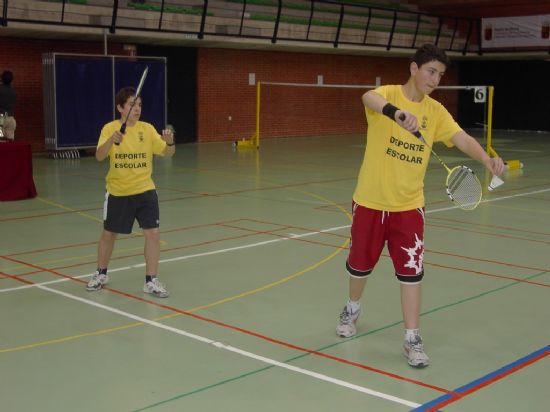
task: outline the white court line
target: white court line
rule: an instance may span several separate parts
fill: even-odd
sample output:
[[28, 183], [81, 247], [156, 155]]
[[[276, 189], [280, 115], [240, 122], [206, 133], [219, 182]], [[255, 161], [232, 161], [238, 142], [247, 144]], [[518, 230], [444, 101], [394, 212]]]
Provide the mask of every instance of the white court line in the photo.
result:
[[92, 306], [96, 307], [139, 322], [183, 336], [214, 346], [215, 348], [222, 349], [265, 363], [318, 379], [330, 383], [389, 401], [415, 408], [421, 405], [419, 404], [390, 395], [373, 390], [345, 381], [312, 371], [281, 362], [262, 356], [198, 335], [148, 319], [105, 305], [64, 292], [41, 285], [35, 285], [40, 289]]
[[[299, 373], [324, 381], [373, 396], [415, 408], [421, 405], [407, 400], [379, 392], [315, 372], [297, 367], [239, 349], [219, 342], [150, 320], [83, 298], [47, 287], [46, 284], [58, 283], [69, 280], [65, 278], [59, 280], [24, 286], [18, 288], [2, 289], [1, 292], [34, 287], [114, 313], [176, 334], [188, 337], [215, 347], [239, 354], [243, 356]], [[318, 231], [246, 245], [214, 251], [162, 260], [160, 262], [169, 262], [222, 253], [265, 245], [307, 236], [349, 228], [350, 224]], [[485, 203], [550, 191], [550, 188], [526, 193], [500, 197], [482, 201]], [[435, 213], [458, 208], [454, 206], [445, 208], [430, 210], [425, 213]], [[135, 265], [110, 270], [112, 272], [126, 270], [141, 265]], [[77, 278], [85, 277], [90, 275], [82, 275]]]
[[[549, 189], [543, 189], [535, 191], [506, 196], [496, 197], [498, 198], [486, 199], [481, 201], [480, 204], [484, 203], [488, 203], [513, 198], [531, 195], [550, 191], [550, 187]], [[452, 207], [441, 208], [428, 211], [425, 213], [433, 213], [450, 210], [459, 208], [457, 207], [459, 206], [450, 206]]]
[[[229, 248], [216, 250], [208, 252], [182, 256], [174, 258], [160, 260], [159, 263], [163, 263], [190, 259], [224, 253], [261, 246], [268, 244], [316, 235], [320, 233], [326, 233], [350, 228], [351, 225], [344, 225], [308, 233], [275, 239]], [[25, 285], [11, 288], [0, 289], [0, 293], [7, 292], [36, 287], [43, 285], [48, 285], [65, 282], [72, 279], [65, 278], [29, 285]], [[550, 188], [529, 192], [483, 200], [479, 203], [488, 203], [518, 197], [527, 196], [550, 191]], [[118, 271], [129, 270], [129, 269], [143, 267], [144, 263], [113, 269], [109, 269], [110, 273]], [[450, 206], [444, 208], [428, 210], [426, 214], [436, 213], [456, 209], [458, 209], [458, 206]], [[92, 273], [73, 277], [78, 279], [91, 276]]]
[[512, 148], [508, 149], [504, 148], [498, 148], [498, 152], [513, 152], [532, 153], [541, 153], [544, 151], [540, 150], [536, 150], [522, 149], [516, 149]]
[[[219, 254], [250, 248], [261, 246], [268, 244], [280, 242], [293, 239], [307, 237], [316, 235], [320, 233], [326, 233], [349, 228], [351, 225], [344, 225], [307, 233], [285, 237], [254, 243], [228, 248], [215, 250], [213, 251], [181, 256], [173, 258], [159, 260], [159, 263], [163, 263], [189, 259]], [[55, 280], [10, 288], [0, 289], [0, 292], [7, 292], [53, 284], [65, 282], [71, 280], [70, 278], [62, 278]], [[145, 262], [139, 264], [113, 269], [109, 269], [109, 273], [137, 268], [145, 266]], [[72, 277], [78, 279], [91, 276], [92, 273], [83, 275], [74, 276]]]

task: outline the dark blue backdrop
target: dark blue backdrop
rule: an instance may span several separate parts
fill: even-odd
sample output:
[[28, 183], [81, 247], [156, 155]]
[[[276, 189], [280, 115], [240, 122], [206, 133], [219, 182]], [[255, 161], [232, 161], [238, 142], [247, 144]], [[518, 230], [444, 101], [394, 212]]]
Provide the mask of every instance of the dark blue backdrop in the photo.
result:
[[56, 129], [57, 148], [96, 147], [102, 125], [118, 117], [118, 113], [114, 107], [114, 94], [121, 88], [127, 86], [137, 87], [144, 68], [149, 67], [148, 75], [141, 93], [143, 103], [141, 119], [154, 125], [159, 133], [166, 125], [166, 65], [164, 59], [130, 59], [112, 56], [71, 56], [55, 55], [55, 83]]

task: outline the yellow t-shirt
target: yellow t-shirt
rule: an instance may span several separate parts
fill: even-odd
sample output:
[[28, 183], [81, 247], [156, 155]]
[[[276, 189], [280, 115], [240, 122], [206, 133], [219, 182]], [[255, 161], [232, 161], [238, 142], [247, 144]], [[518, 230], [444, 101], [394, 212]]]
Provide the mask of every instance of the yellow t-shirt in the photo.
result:
[[[424, 206], [424, 179], [430, 155], [430, 149], [412, 134], [384, 115], [366, 107], [366, 115], [368, 124], [366, 149], [353, 199], [357, 204], [373, 209], [387, 211], [406, 211]], [[457, 133], [462, 130], [445, 108], [437, 101], [426, 95], [421, 102], [410, 101], [404, 96], [400, 85], [385, 85], [374, 90], [399, 109], [405, 110], [415, 115], [419, 121], [420, 131], [430, 146], [436, 141], [441, 141], [450, 147], [454, 144], [449, 140]]]
[[[113, 144], [108, 154], [110, 161], [110, 167], [106, 179], [106, 188], [109, 193], [118, 196], [127, 196], [142, 193], [156, 188], [151, 177], [153, 169], [153, 155], [163, 155], [166, 144], [151, 124], [139, 121], [133, 127], [128, 126], [119, 146]], [[98, 147], [104, 144], [121, 125], [121, 120], [115, 120], [103, 126], [98, 143]]]

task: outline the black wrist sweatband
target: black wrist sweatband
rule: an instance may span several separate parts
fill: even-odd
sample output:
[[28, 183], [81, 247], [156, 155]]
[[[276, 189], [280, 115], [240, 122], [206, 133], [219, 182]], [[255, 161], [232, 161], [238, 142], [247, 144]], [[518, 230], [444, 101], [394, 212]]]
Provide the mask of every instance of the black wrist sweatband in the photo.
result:
[[175, 144], [175, 142], [171, 143], [172, 144], [168, 143], [167, 142], [167, 146], [174, 146]]
[[395, 121], [395, 115], [396, 113], [399, 109], [391, 104], [392, 103], [388, 103], [383, 107], [382, 112], [382, 113], [388, 117], [393, 121]]

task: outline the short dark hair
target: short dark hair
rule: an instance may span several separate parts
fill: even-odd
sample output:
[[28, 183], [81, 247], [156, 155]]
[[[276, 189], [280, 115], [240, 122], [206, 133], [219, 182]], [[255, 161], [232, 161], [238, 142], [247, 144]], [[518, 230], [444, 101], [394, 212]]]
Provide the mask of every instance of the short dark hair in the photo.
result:
[[6, 70], [2, 73], [1, 77], [2, 79], [2, 83], [6, 85], [10, 85], [13, 79], [13, 74], [11, 71], [7, 70]]
[[438, 61], [445, 65], [446, 69], [450, 64], [450, 60], [445, 51], [436, 46], [432, 44], [424, 44], [418, 49], [411, 59], [411, 62], [415, 62], [419, 68], [424, 64], [433, 61]]
[[131, 87], [124, 87], [117, 92], [115, 96], [115, 105], [117, 108], [120, 104], [120, 106], [123, 107], [129, 98], [134, 96], [135, 94], [135, 88]]

